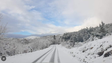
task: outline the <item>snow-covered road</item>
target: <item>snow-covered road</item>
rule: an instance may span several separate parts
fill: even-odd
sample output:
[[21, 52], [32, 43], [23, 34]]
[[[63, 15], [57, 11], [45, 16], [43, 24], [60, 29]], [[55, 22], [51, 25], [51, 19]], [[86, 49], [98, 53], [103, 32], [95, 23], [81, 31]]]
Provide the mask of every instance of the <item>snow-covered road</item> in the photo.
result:
[[66, 52], [66, 48], [65, 50], [62, 46], [57, 45], [53, 45], [55, 46], [52, 46], [52, 48], [46, 52], [44, 53], [34, 61], [31, 63], [80, 63], [76, 60]]
[[67, 49], [59, 45], [54, 45], [50, 46], [50, 47], [43, 50], [38, 51], [31, 53], [16, 55], [11, 57], [7, 57], [7, 60], [3, 62], [3, 61], [0, 60], [0, 63], [79, 63], [79, 61], [70, 55], [67, 51]]

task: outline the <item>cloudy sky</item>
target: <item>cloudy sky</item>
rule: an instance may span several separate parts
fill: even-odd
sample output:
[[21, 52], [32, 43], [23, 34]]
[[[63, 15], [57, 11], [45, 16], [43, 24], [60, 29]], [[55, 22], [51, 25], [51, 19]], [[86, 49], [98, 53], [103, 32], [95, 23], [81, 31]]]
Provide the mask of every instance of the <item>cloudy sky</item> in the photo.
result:
[[112, 0], [0, 0], [0, 12], [2, 15], [3, 16], [1, 22], [2, 20], [2, 24], [4, 24], [8, 23], [7, 26], [8, 30], [8, 34], [29, 35], [36, 35], [34, 34], [41, 35], [58, 34], [64, 33], [67, 32], [71, 32], [80, 30], [81, 28], [90, 27], [94, 27], [96, 26], [102, 21], [106, 23], [111, 23], [112, 21]]

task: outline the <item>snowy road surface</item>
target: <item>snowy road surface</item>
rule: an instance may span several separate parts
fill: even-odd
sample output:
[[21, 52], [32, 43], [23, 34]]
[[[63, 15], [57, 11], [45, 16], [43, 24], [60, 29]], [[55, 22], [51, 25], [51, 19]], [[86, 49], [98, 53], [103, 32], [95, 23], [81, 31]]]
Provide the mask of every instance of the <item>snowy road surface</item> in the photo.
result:
[[7, 60], [5, 61], [4, 62], [0, 60], [0, 63], [81, 63], [79, 61], [70, 55], [67, 51], [67, 49], [59, 45], [54, 45], [50, 46], [50, 47], [43, 50], [38, 51], [31, 53], [24, 54], [12, 56], [13, 57], [7, 57]]

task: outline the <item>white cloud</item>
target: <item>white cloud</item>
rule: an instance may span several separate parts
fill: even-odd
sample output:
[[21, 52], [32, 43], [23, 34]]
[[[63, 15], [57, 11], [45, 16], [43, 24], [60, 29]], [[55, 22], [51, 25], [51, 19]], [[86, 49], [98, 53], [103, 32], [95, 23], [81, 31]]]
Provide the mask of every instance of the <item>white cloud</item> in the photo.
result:
[[77, 31], [84, 28], [89, 27], [94, 27], [99, 26], [99, 25], [101, 22], [101, 20], [95, 17], [91, 18], [90, 18], [84, 21], [82, 25], [73, 27], [66, 30], [69, 32]]
[[[54, 3], [58, 6], [56, 7], [61, 6], [59, 7], [60, 9], [58, 10], [62, 11], [61, 16], [63, 16], [65, 18], [63, 23], [65, 23], [67, 25], [71, 25], [75, 24], [73, 25], [80, 24], [77, 26], [75, 26], [68, 29], [66, 30], [69, 32], [77, 31], [81, 29], [87, 27], [91, 27], [89, 26], [93, 27], [98, 26], [98, 24], [102, 21], [106, 23], [112, 23], [111, 19], [112, 21], [111, 15], [112, 17], [112, 7], [111, 9], [112, 5], [112, 0], [71, 0], [67, 1], [69, 0], [64, 0], [63, 3], [60, 3], [60, 0], [55, 0], [58, 1], [57, 3], [57, 5], [55, 1]], [[60, 5], [65, 5], [65, 7], [64, 7]]]
[[[37, 34], [44, 34], [57, 33], [61, 33], [68, 32], [77, 31], [83, 28], [88, 27], [92, 27], [96, 26], [102, 21], [104, 21], [106, 23], [112, 23], [112, 17], [111, 19], [112, 14], [112, 10], [111, 8], [112, 4], [112, 0], [55, 0], [49, 1], [51, 0], [46, 1], [36, 0], [4, 0], [0, 0], [0, 10], [1, 12], [4, 16], [4, 21], [7, 20], [9, 24], [10, 32], [25, 31], [32, 32], [30, 33]], [[58, 26], [56, 22], [50, 21], [50, 19], [55, 19], [60, 25]], [[46, 22], [48, 23], [45, 23]]]
[[[36, 7], [34, 6], [25, 5], [25, 4], [26, 3], [21, 0], [17, 1], [19, 0], [7, 0], [3, 1], [5, 0], [0, 0], [1, 1], [0, 5], [1, 9], [0, 10], [1, 12], [4, 16], [4, 21], [7, 20], [8, 21], [8, 25], [10, 25], [7, 27], [11, 29], [9, 29], [10, 31], [8, 32], [14, 32], [27, 31], [32, 33], [35, 34], [49, 33], [52, 31], [49, 31], [49, 28], [46, 28], [50, 26], [47, 26], [47, 25], [40, 22], [40, 21], [44, 20], [44, 19], [41, 14], [41, 13], [36, 10], [32, 10], [30, 11], [28, 10], [32, 9]], [[47, 32], [44, 31], [46, 31], [47, 29]]]

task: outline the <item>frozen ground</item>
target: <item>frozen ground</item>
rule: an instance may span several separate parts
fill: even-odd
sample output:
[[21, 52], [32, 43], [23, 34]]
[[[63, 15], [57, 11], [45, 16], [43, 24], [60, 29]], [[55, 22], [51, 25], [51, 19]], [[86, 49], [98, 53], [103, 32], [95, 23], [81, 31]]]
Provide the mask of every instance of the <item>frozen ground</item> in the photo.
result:
[[70, 55], [66, 49], [67, 48], [65, 48], [60, 45], [54, 45], [50, 46], [50, 47], [43, 50], [38, 51], [31, 53], [17, 55], [9, 57], [7, 57], [7, 60], [3, 62], [3, 61], [0, 60], [0, 63], [81, 63], [79, 61]]
[[[82, 63], [112, 63], [112, 55], [111, 57], [112, 53], [112, 35], [110, 36], [108, 36], [102, 39], [100, 39], [86, 43], [83, 45], [79, 47], [71, 48], [73, 49], [68, 50], [71, 55], [72, 56], [76, 58]], [[107, 56], [107, 58], [106, 56], [105, 58], [106, 54], [108, 55]], [[110, 54], [108, 54], [107, 53], [110, 52], [108, 53]]]
[[[102, 39], [97, 39], [99, 40], [92, 41], [85, 43], [82, 44], [84, 45], [77, 47], [75, 47], [71, 49], [68, 49], [60, 45], [53, 45], [48, 48], [34, 52], [25, 54], [21, 54], [13, 56], [7, 57], [7, 60], [3, 62], [3, 61], [0, 60], [0, 63], [112, 63], [112, 55], [111, 57], [112, 53], [112, 35], [110, 36], [108, 36]], [[105, 56], [109, 51], [109, 56], [108, 54], [105, 58]]]

